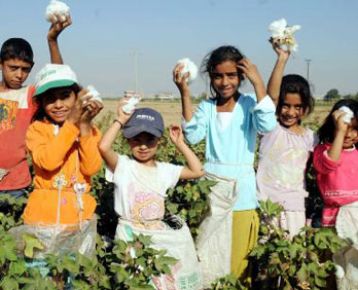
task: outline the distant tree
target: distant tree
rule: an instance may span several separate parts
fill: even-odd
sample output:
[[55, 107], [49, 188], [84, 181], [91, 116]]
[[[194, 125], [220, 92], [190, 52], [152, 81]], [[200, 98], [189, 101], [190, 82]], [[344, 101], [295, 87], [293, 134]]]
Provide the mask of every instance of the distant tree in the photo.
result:
[[341, 97], [338, 90], [336, 89], [331, 89], [325, 94], [324, 99], [326, 101], [330, 101], [340, 99]]

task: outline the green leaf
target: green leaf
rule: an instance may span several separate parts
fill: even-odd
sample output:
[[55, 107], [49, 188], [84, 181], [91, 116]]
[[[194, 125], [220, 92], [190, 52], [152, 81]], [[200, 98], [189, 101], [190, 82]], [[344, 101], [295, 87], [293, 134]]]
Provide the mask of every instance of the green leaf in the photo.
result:
[[44, 249], [44, 245], [34, 236], [30, 234], [23, 234], [22, 237], [25, 243], [24, 255], [27, 257], [32, 258], [34, 255], [34, 250], [37, 249], [42, 250]]

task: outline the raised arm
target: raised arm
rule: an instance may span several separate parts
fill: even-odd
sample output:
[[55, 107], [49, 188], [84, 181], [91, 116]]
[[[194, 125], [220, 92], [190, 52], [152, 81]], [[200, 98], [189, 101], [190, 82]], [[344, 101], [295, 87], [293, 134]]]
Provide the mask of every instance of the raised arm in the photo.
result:
[[169, 129], [170, 138], [175, 145], [178, 150], [183, 154], [186, 161], [188, 165], [184, 167], [180, 175], [180, 179], [193, 179], [198, 178], [204, 175], [203, 167], [200, 161], [193, 151], [189, 148], [187, 144], [185, 143], [183, 134], [180, 126], [172, 125]]
[[63, 64], [63, 60], [59, 48], [57, 39], [61, 32], [67, 27], [72, 24], [72, 21], [70, 16], [68, 17], [67, 17], [65, 21], [61, 22], [57, 22], [51, 25], [47, 36], [48, 43], [50, 55], [51, 63], [58, 64]]
[[239, 62], [237, 66], [243, 73], [245, 77], [247, 77], [249, 81], [250, 81], [254, 88], [258, 104], [267, 94], [266, 91], [266, 88], [261, 76], [255, 64], [252, 63], [249, 59], [245, 58], [240, 61]]
[[190, 73], [182, 74], [183, 65], [179, 64], [177, 65], [176, 65], [173, 71], [173, 80], [179, 90], [181, 95], [182, 107], [182, 115], [186, 122], [188, 122], [192, 119], [193, 113], [192, 102], [190, 93], [190, 89], [187, 82]]
[[107, 166], [113, 173], [117, 165], [118, 160], [118, 156], [112, 148], [112, 146], [120, 130], [123, 126], [129, 119], [131, 116], [131, 114], [127, 114], [123, 112], [122, 107], [125, 104], [123, 99], [119, 104], [117, 110], [117, 116], [112, 124], [104, 134], [99, 144], [99, 151]]
[[330, 148], [327, 152], [328, 156], [334, 161], [338, 161], [340, 158], [346, 133], [348, 129], [348, 124], [344, 122], [343, 118], [346, 113], [340, 110], [335, 110], [337, 111], [333, 112], [333, 116], [335, 123], [336, 130], [335, 135], [335, 137]]
[[290, 52], [285, 50], [281, 49], [276, 39], [271, 39], [272, 46], [277, 55], [277, 59], [269, 80], [267, 90], [268, 94], [272, 99], [277, 107], [280, 92], [281, 82], [282, 84], [282, 79], [285, 67], [290, 55]]

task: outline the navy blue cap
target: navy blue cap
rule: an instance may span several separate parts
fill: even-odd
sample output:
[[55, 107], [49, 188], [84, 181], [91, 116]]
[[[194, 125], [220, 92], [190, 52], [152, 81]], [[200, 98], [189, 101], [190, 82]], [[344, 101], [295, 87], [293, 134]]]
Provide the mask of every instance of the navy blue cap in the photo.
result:
[[123, 136], [126, 138], [131, 138], [143, 132], [151, 134], [158, 138], [162, 136], [164, 131], [164, 124], [163, 119], [160, 113], [150, 108], [140, 108], [136, 109], [131, 117], [126, 123], [123, 128]]

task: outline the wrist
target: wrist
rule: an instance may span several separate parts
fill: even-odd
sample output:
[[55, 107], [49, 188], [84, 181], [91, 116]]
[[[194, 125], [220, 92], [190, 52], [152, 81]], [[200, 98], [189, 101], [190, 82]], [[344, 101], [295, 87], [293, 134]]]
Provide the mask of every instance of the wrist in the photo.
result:
[[118, 120], [117, 118], [113, 120], [113, 124], [115, 124], [120, 127], [121, 130], [124, 126], [124, 122], [119, 119]]

